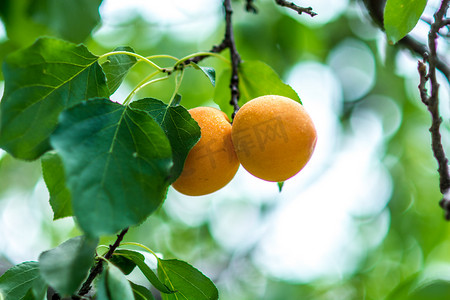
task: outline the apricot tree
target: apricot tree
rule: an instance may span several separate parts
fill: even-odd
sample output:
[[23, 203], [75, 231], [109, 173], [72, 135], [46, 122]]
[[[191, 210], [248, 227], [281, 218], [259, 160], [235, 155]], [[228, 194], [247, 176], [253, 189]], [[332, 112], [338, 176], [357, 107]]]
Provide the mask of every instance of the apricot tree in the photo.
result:
[[[3, 68], [5, 88], [0, 107], [0, 147], [17, 159], [29, 161], [40, 159], [55, 219], [72, 216], [83, 234], [42, 253], [37, 261], [21, 263], [8, 270], [0, 279], [0, 299], [43, 299], [51, 294], [52, 299], [154, 299], [155, 295], [146, 287], [136, 284], [126, 276], [134, 269], [139, 269], [161, 299], [219, 299], [219, 292], [214, 283], [198, 269], [183, 260], [161, 258], [157, 251], [138, 242], [122, 242], [130, 227], [139, 225], [163, 205], [170, 184], [181, 190], [194, 184], [188, 180], [183, 184], [183, 171], [188, 171], [190, 155], [202, 141], [203, 122], [191, 109], [192, 115], [182, 104], [182, 96], [179, 92], [188, 69], [196, 70], [206, 76], [207, 84], [212, 84], [216, 92], [214, 101], [228, 118], [236, 120], [233, 142], [235, 147], [242, 147], [242, 131], [247, 126], [266, 126], [274, 116], [268, 116], [254, 124], [249, 121], [241, 121], [240, 107], [250, 107], [253, 99], [269, 95], [291, 99], [279, 102], [269, 99], [276, 114], [287, 115], [289, 122], [281, 127], [295, 142], [283, 156], [294, 159], [294, 168], [282, 167], [281, 174], [266, 176], [265, 171], [278, 171], [269, 165], [261, 174], [256, 166], [246, 163], [244, 150], [238, 149], [237, 156], [249, 171], [266, 180], [282, 182], [297, 173], [308, 160], [315, 146], [315, 129], [300, 103], [300, 98], [292, 87], [284, 83], [272, 68], [262, 61], [242, 60], [235, 42], [232, 23], [232, 0], [223, 0], [225, 31], [223, 40], [207, 51], [184, 54], [181, 58], [166, 54], [142, 55], [126, 45], [96, 56], [85, 45], [42, 36], [32, 44], [11, 53], [4, 59]], [[436, 69], [440, 70], [449, 78], [448, 67], [437, 53], [436, 39], [441, 29], [449, 25], [447, 14], [449, 0], [443, 0], [431, 24], [428, 45], [421, 45], [407, 35], [421, 17], [426, 1], [388, 0], [385, 10], [378, 1], [364, 0], [374, 20], [385, 30], [390, 43], [404, 45], [422, 56], [419, 66], [420, 82], [418, 91], [432, 116], [432, 148], [438, 164], [441, 181], [442, 205], [446, 211], [450, 211], [449, 198], [450, 178], [447, 159], [440, 139], [439, 84], [436, 78]], [[109, 100], [129, 74], [138, 66], [148, 68], [147, 74], [120, 103]], [[174, 80], [174, 87], [167, 102], [151, 97], [135, 99], [139, 91], [146, 87], [169, 80]], [[45, 18], [50, 28], [64, 38], [77, 41], [90, 32], [97, 19], [94, 12], [91, 27], [87, 23], [75, 38], [66, 34], [60, 25], [72, 19], [60, 20], [57, 26]], [[228, 147], [224, 154], [231, 162], [226, 180], [213, 189], [200, 192], [209, 193], [227, 183], [237, 170], [238, 162], [231, 151], [232, 145], [222, 136], [218, 136]], [[275, 0], [276, 4], [306, 17], [313, 17], [317, 14], [313, 9], [282, 0]], [[220, 78], [216, 78], [216, 70], [206, 63], [215, 59], [225, 62]], [[258, 1], [246, 0], [244, 7], [250, 13], [258, 13]], [[116, 234], [116, 240], [109, 246], [99, 245], [100, 238]], [[96, 11], [101, 1], [83, 1], [80, 7], [87, 6]], [[153, 255], [157, 263], [156, 269], [149, 266], [143, 252]], [[289, 115], [293, 111], [305, 117], [299, 121], [304, 127], [285, 127], [296, 123], [296, 116]], [[3, 13], [15, 5], [19, 1], [6, 1], [0, 7]], [[226, 122], [228, 134], [232, 127], [222, 113], [217, 110], [222, 122]], [[268, 157], [264, 155], [256, 160], [270, 160], [278, 152], [275, 148]], [[28, 7], [44, 13], [46, 5]], [[17, 20], [4, 17], [7, 28]], [[306, 132], [297, 142], [294, 132]], [[299, 145], [305, 145], [303, 151], [296, 151]], [[288, 107], [277, 111], [285, 103]], [[289, 160], [282, 163], [291, 166]]]

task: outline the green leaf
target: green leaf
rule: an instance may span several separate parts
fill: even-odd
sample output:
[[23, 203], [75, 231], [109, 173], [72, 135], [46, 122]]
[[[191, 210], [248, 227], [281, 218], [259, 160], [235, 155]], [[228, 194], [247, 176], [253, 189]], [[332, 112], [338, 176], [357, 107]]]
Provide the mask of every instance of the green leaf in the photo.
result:
[[102, 0], [72, 0], [68, 1], [50, 0], [2, 0], [0, 3], [0, 15], [4, 23], [8, 38], [21, 47], [28, 45], [33, 42], [39, 37], [44, 36], [53, 36], [77, 43], [83, 42], [90, 34], [92, 30], [97, 24], [99, 20], [99, 6]]
[[156, 275], [151, 269], [145, 262], [144, 260], [144, 256], [138, 252], [130, 250], [118, 250], [121, 254], [130, 259], [134, 262], [144, 275], [155, 288], [164, 293], [172, 293], [175, 292], [162, 283]]
[[[31, 288], [30, 288], [25, 295], [21, 300], [37, 300], [34, 295], [33, 293], [33, 289]], [[1, 297], [0, 299], [2, 299]]]
[[132, 289], [134, 294], [135, 300], [153, 300], [155, 299], [151, 292], [145, 287], [140, 285], [138, 285], [132, 282], [130, 282]]
[[56, 128], [59, 114], [63, 110], [91, 97], [104, 96], [109, 95], [104, 74], [97, 62], [97, 57], [90, 53], [84, 46], [53, 39], [45, 38], [39, 40], [30, 47], [16, 52], [8, 56], [3, 65], [3, 71], [5, 79], [5, 88], [3, 98], [0, 104], [0, 147], [7, 151], [17, 158], [29, 160], [36, 159], [51, 148], [49, 142], [49, 136]]
[[[136, 266], [136, 263], [129, 256], [128, 250], [124, 250], [118, 249], [120, 250], [116, 250], [110, 260], [110, 262], [114, 264], [116, 266], [126, 275], [130, 274]], [[136, 252], [136, 255], [140, 257], [138, 258], [143, 261], [144, 260], [144, 256], [139, 253]]]
[[[137, 60], [134, 56], [123, 54], [115, 54], [117, 55], [108, 56], [108, 60], [102, 64], [103, 71], [104, 71], [107, 79], [107, 83], [110, 93], [113, 94], [117, 90], [127, 74], [129, 70], [133, 67]], [[131, 47], [119, 47], [113, 50], [116, 51], [122, 51], [135, 52]]]
[[174, 98], [170, 103], [170, 106], [173, 107], [179, 106], [181, 101], [182, 97], [180, 94], [176, 94]]
[[133, 291], [129, 282], [125, 276], [120, 269], [116, 267], [112, 264], [108, 264], [106, 269], [103, 273], [97, 285], [97, 300], [135, 300], [133, 295]]
[[158, 260], [158, 276], [164, 283], [176, 292], [172, 294], [162, 294], [162, 298], [165, 299], [189, 300], [194, 299], [199, 300], [206, 299], [210, 300], [214, 299], [218, 299], [218, 291], [212, 281], [198, 270], [189, 264], [183, 261], [172, 259], [170, 260]]
[[174, 164], [171, 171], [171, 182], [175, 181], [181, 173], [187, 156], [192, 147], [197, 143], [200, 138], [200, 129], [197, 123], [183, 106], [169, 106], [157, 99], [145, 98], [131, 103], [131, 107], [144, 111], [151, 115], [163, 129], [169, 140], [173, 153], [173, 160]]
[[[10, 53], [18, 49], [17, 44], [13, 43], [12, 41], [8, 39], [8, 40], [0, 42], [0, 61], [4, 61], [5, 57]], [[0, 80], [4, 80], [2, 71], [0, 69]]]
[[39, 262], [41, 274], [48, 284], [57, 291], [60, 295], [65, 296], [73, 294], [81, 285], [87, 276], [88, 272], [94, 261], [96, 247], [98, 243], [98, 239], [90, 239], [83, 236], [79, 236], [68, 240], [55, 248], [44, 252], [39, 257]]
[[0, 299], [5, 300], [16, 300], [30, 298], [31, 294], [36, 297], [38, 296], [42, 296], [41, 289], [47, 287], [40, 275], [39, 266], [38, 262], [31, 261], [29, 262], [25, 262], [15, 266], [6, 271], [0, 278]]
[[113, 234], [122, 229], [142, 222], [161, 205], [167, 193], [169, 174], [172, 164], [170, 144], [162, 129], [147, 113], [103, 99], [86, 101], [63, 112], [60, 118], [60, 124], [51, 137], [51, 142], [63, 161], [68, 187], [71, 192], [73, 210], [79, 224], [86, 234], [93, 236]]
[[31, 5], [33, 1], [27, 0], [2, 0], [0, 3], [0, 14], [9, 40], [10, 40], [19, 48], [27, 46], [34, 42], [39, 36], [49, 36], [49, 30], [45, 25], [35, 22], [32, 17]]
[[99, 7], [103, 0], [78, 0], [74, 1], [46, 0], [34, 0], [30, 6], [30, 10], [32, 13], [32, 18], [38, 23], [45, 25], [56, 36], [72, 42], [79, 43], [85, 41], [91, 32], [98, 23], [100, 19], [99, 12]]
[[410, 32], [415, 26], [419, 20], [424, 10], [428, 0], [388, 0], [385, 7], [384, 14], [384, 26], [389, 42], [394, 44], [396, 43]]
[[216, 73], [214, 68], [208, 67], [202, 67], [192, 62], [190, 64], [196, 69], [202, 71], [210, 81], [213, 86], [215, 86], [216, 82]]
[[[267, 95], [279, 95], [287, 97], [299, 102], [300, 102], [300, 99], [296, 92], [288, 85], [284, 83], [273, 69], [261, 61], [243, 61], [239, 67], [239, 82], [240, 98], [238, 103], [241, 106], [247, 102], [257, 97]], [[226, 114], [230, 117], [233, 112], [233, 108], [230, 104], [231, 94], [229, 84], [230, 86], [231, 70], [227, 69], [222, 72], [218, 79], [214, 94], [214, 100]]]
[[53, 152], [48, 152], [41, 157], [41, 161], [43, 177], [50, 195], [50, 202], [54, 215], [54, 220], [73, 215], [72, 210], [71, 196], [66, 184], [66, 180], [62, 162], [59, 156]]

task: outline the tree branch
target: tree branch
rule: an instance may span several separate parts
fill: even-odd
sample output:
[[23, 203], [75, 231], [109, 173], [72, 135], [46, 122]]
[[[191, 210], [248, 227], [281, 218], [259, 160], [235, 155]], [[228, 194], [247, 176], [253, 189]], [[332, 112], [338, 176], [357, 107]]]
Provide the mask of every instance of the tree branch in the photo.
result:
[[[398, 42], [399, 44], [400, 45], [408, 49], [414, 53], [421, 56], [423, 58], [428, 56], [429, 55], [428, 51], [428, 47], [426, 45], [419, 42], [410, 36], [408, 35], [402, 39]], [[436, 55], [435, 59], [436, 61], [436, 68], [441, 71], [446, 78], [448, 82], [449, 84], [450, 82], [450, 69], [449, 64], [446, 63], [443, 58], [440, 57]]]
[[240, 96], [239, 87], [238, 88], [239, 82], [238, 69], [241, 59], [236, 47], [235, 43], [233, 30], [232, 23], [232, 12], [231, 0], [224, 0], [223, 4], [225, 9], [225, 19], [226, 23], [225, 40], [228, 45], [230, 51], [230, 55], [232, 67], [232, 72], [230, 81], [231, 97], [230, 104], [234, 107], [234, 111], [232, 117], [232, 119], [239, 109], [238, 101]]
[[[241, 59], [236, 47], [235, 42], [232, 24], [232, 12], [231, 0], [223, 0], [223, 5], [225, 12], [225, 16], [226, 28], [224, 38], [220, 44], [213, 46], [209, 52], [219, 53], [226, 49], [230, 49], [230, 57], [231, 61], [232, 73], [230, 81], [231, 97], [230, 103], [234, 109], [232, 116], [232, 119], [239, 109], [238, 101], [240, 94], [238, 84], [239, 86], [239, 81], [238, 70]], [[187, 65], [192, 62], [198, 63], [209, 56], [205, 55], [201, 55], [185, 61], [183, 64]], [[247, 2], [247, 5], [251, 5], [252, 0]]]
[[305, 13], [310, 15], [312, 17], [316, 16], [318, 14], [313, 11], [312, 7], [301, 7], [292, 2], [291, 2], [284, 0], [275, 0], [276, 4], [277, 4], [280, 6], [286, 7], [291, 9], [295, 11], [299, 14]]
[[[432, 120], [432, 124], [429, 130], [431, 135], [431, 143], [433, 154], [438, 164], [438, 170], [440, 181], [440, 191], [443, 197], [440, 203], [445, 212], [445, 218], [450, 221], [450, 178], [448, 162], [442, 143], [440, 131], [440, 127], [442, 120], [439, 109], [439, 84], [436, 77], [436, 71], [439, 61], [437, 53], [437, 45], [436, 41], [438, 37], [438, 32], [445, 24], [444, 17], [448, 9], [450, 0], [443, 0], [440, 7], [434, 16], [434, 21], [431, 25], [428, 37], [428, 48], [429, 54], [425, 53], [423, 62], [419, 61], [418, 70], [420, 79], [418, 88], [419, 88], [421, 100], [426, 106], [431, 115]], [[430, 81], [431, 94], [429, 94], [426, 88], [427, 81]], [[428, 61], [428, 72], [427, 74], [425, 62]]]
[[[230, 50], [231, 67], [232, 71], [230, 82], [231, 98], [230, 103], [234, 109], [232, 116], [233, 119], [239, 108], [238, 100], [240, 96], [239, 85], [239, 77], [238, 70], [241, 62], [241, 58], [237, 50], [233, 31], [232, 18], [233, 11], [232, 9], [231, 0], [223, 0], [223, 5], [225, 12], [225, 18], [226, 28], [224, 38], [220, 44], [213, 47], [209, 52], [219, 53], [226, 49]], [[311, 7], [306, 8], [298, 6], [292, 2], [290, 2], [283, 0], [274, 0], [278, 5], [290, 8], [296, 11], [300, 14], [304, 13], [308, 14], [312, 17], [318, 14], [314, 13]], [[250, 12], [256, 13], [257, 11], [253, 4], [254, 0], [246, 0], [246, 10]], [[185, 61], [183, 65], [187, 65], [192, 62], [198, 63], [208, 56], [202, 55]]]
[[[91, 288], [91, 285], [93, 281], [96, 277], [98, 275], [103, 271], [103, 260], [98, 260], [94, 267], [91, 270], [88, 277], [84, 283], [83, 284], [78, 293], [79, 296], [83, 296], [87, 294]], [[124, 235], [128, 232], [128, 228], [126, 228], [120, 232], [117, 236], [117, 238], [113, 245], [111, 245], [110, 244], [108, 252], [103, 256], [107, 260], [111, 258], [114, 252], [120, 244], [123, 239]], [[79, 299], [76, 297], [72, 299]]]
[[[380, 29], [384, 31], [384, 20], [383, 16], [386, 0], [359, 0], [363, 2], [370, 16], [374, 22]], [[401, 39], [397, 44], [408, 49], [417, 55], [423, 58], [428, 55], [428, 49], [427, 45], [421, 43], [409, 35], [408, 35]], [[437, 56], [436, 66], [438, 70], [440, 70], [446, 78], [450, 84], [450, 70], [449, 63], [445, 61], [442, 57]]]

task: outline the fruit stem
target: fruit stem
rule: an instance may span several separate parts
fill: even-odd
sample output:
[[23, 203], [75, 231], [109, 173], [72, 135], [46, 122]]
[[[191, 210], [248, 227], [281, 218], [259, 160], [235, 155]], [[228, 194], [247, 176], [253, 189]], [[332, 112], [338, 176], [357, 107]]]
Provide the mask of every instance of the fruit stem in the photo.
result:
[[176, 85], [173, 93], [169, 102], [169, 106], [172, 106], [172, 103], [176, 97], [177, 94], [180, 88], [181, 84], [184, 74], [184, 69], [180, 70], [176, 77], [175, 82]]
[[156, 253], [146, 246], [142, 244], [135, 242], [125, 242], [120, 245], [125, 246], [136, 246], [142, 248], [153, 255], [159, 262], [160, 259]]
[[141, 61], [143, 61], [160, 71], [164, 70], [163, 69], [155, 63], [151, 61], [151, 60], [136, 53], [127, 51], [112, 51], [99, 56], [98, 60], [100, 60], [110, 56], [122, 54], [123, 56], [123, 54], [135, 57], [139, 59], [138, 62]]
[[[150, 81], [149, 80], [161, 72], [157, 71], [155, 71], [142, 80], [130, 93], [127, 97], [124, 102], [124, 105], [128, 104], [131, 100], [132, 97], [141, 89], [145, 86], [149, 84], [154, 83], [157, 79]], [[165, 79], [167, 78], [167, 76], [161, 78]]]
[[150, 60], [154, 59], [165, 58], [171, 59], [177, 61], [178, 61], [180, 60], [176, 57], [169, 55], [154, 55], [146, 57], [146, 58]]

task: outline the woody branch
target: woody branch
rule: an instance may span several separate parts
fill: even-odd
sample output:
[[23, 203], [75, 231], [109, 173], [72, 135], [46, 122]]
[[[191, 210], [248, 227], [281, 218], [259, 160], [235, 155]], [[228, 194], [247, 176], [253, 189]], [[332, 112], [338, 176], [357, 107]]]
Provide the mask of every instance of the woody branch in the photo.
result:
[[[444, 18], [448, 9], [450, 0], [443, 0], [440, 7], [434, 15], [434, 22], [431, 24], [428, 36], [428, 52], [424, 52], [423, 61], [418, 62], [418, 69], [420, 81], [418, 86], [421, 99], [426, 106], [431, 115], [432, 123], [429, 130], [431, 135], [431, 145], [434, 156], [438, 164], [438, 169], [440, 184], [440, 191], [443, 197], [439, 203], [444, 210], [446, 219], [450, 221], [450, 178], [448, 162], [442, 143], [440, 128], [442, 121], [439, 109], [439, 85], [436, 74], [439, 61], [437, 53], [437, 42], [439, 30], [445, 26], [447, 22]], [[427, 83], [430, 87], [430, 94], [427, 89]], [[428, 62], [428, 71], [426, 64]]]

